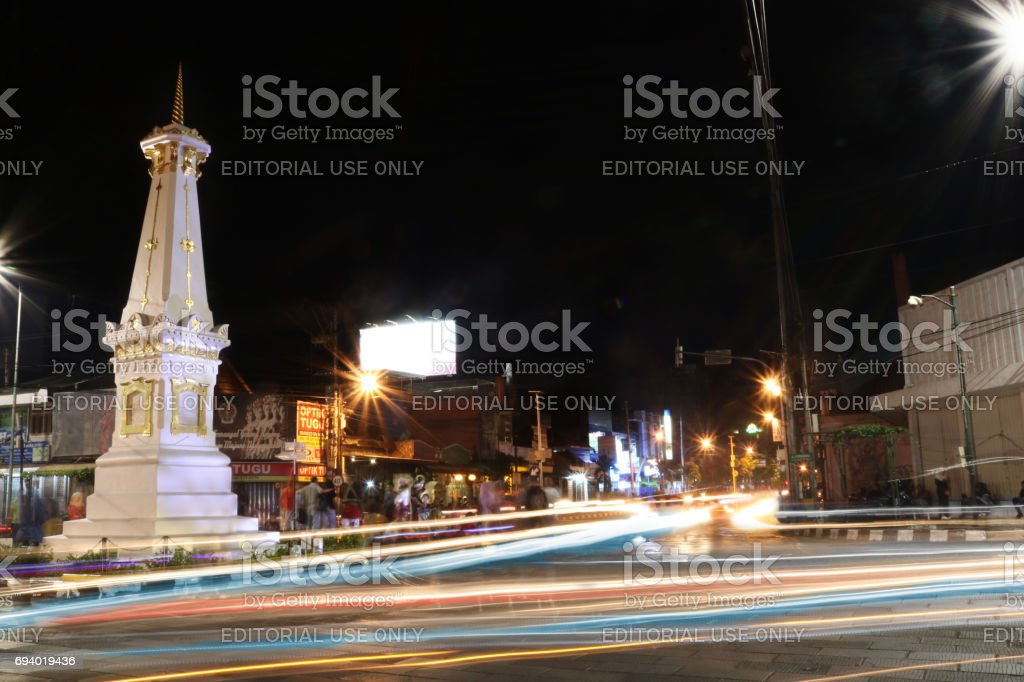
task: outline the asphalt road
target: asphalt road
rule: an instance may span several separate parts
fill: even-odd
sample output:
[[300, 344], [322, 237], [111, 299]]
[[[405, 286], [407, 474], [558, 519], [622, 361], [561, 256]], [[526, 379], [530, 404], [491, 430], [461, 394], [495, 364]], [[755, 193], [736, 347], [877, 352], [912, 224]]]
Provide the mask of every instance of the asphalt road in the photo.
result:
[[265, 585], [235, 582], [195, 584], [165, 594], [141, 592], [84, 601], [49, 599], [39, 604], [51, 611], [44, 619], [10, 619], [2, 631], [0, 670], [5, 679], [217, 678], [232, 679], [553, 679], [621, 680], [636, 678], [758, 680], [855, 679], [1011, 680], [1024, 676], [1024, 586], [1013, 578], [1024, 561], [1000, 542], [865, 542], [789, 536], [770, 531], [745, 534], [720, 521], [657, 538], [619, 537], [582, 548], [550, 549], [504, 560], [501, 546], [492, 546], [493, 560], [466, 568], [445, 568], [446, 554], [432, 555], [434, 571], [398, 569], [398, 585], [296, 585], [282, 578]]

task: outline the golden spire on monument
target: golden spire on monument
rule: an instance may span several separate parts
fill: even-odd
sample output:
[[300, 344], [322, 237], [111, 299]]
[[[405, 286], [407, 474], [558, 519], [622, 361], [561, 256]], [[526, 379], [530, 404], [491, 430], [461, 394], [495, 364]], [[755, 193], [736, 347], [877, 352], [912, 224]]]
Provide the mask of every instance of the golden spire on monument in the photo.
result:
[[183, 111], [183, 75], [181, 62], [179, 62], [174, 101], [172, 109], [172, 123], [184, 126]]

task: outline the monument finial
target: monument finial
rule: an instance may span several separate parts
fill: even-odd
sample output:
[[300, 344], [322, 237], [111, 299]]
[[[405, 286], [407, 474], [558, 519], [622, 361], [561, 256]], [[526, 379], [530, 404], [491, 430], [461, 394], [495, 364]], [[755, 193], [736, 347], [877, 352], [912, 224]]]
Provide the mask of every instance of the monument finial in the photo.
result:
[[180, 125], [183, 125], [183, 87], [182, 66], [180, 61], [179, 64], [174, 101], [172, 111], [172, 123]]

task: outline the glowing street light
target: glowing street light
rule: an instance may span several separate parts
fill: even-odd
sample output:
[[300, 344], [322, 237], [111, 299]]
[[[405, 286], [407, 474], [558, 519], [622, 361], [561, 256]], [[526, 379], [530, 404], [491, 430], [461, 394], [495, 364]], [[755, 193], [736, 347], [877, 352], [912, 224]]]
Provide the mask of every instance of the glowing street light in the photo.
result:
[[699, 442], [700, 444], [700, 448], [705, 451], [713, 449], [713, 442], [711, 438], [707, 437], [702, 437]]
[[762, 387], [765, 392], [774, 397], [781, 397], [783, 394], [783, 390], [780, 382], [778, 378], [773, 376], [770, 376], [762, 379]]
[[357, 380], [357, 389], [360, 394], [367, 395], [374, 395], [378, 393], [381, 388], [378, 374], [371, 372], [363, 372], [358, 375]]

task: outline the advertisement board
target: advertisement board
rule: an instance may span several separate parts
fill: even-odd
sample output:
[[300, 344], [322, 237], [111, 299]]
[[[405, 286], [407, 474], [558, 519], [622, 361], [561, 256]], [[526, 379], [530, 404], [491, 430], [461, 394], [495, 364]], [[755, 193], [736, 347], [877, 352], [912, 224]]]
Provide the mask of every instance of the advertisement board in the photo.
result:
[[302, 401], [298, 401], [296, 411], [296, 441], [303, 443], [306, 447], [307, 456], [305, 462], [321, 462], [324, 435], [327, 431], [327, 409], [325, 404]]
[[454, 323], [437, 320], [425, 321], [383, 325], [360, 330], [360, 366], [363, 371], [387, 371], [421, 377], [456, 374], [456, 338]]

